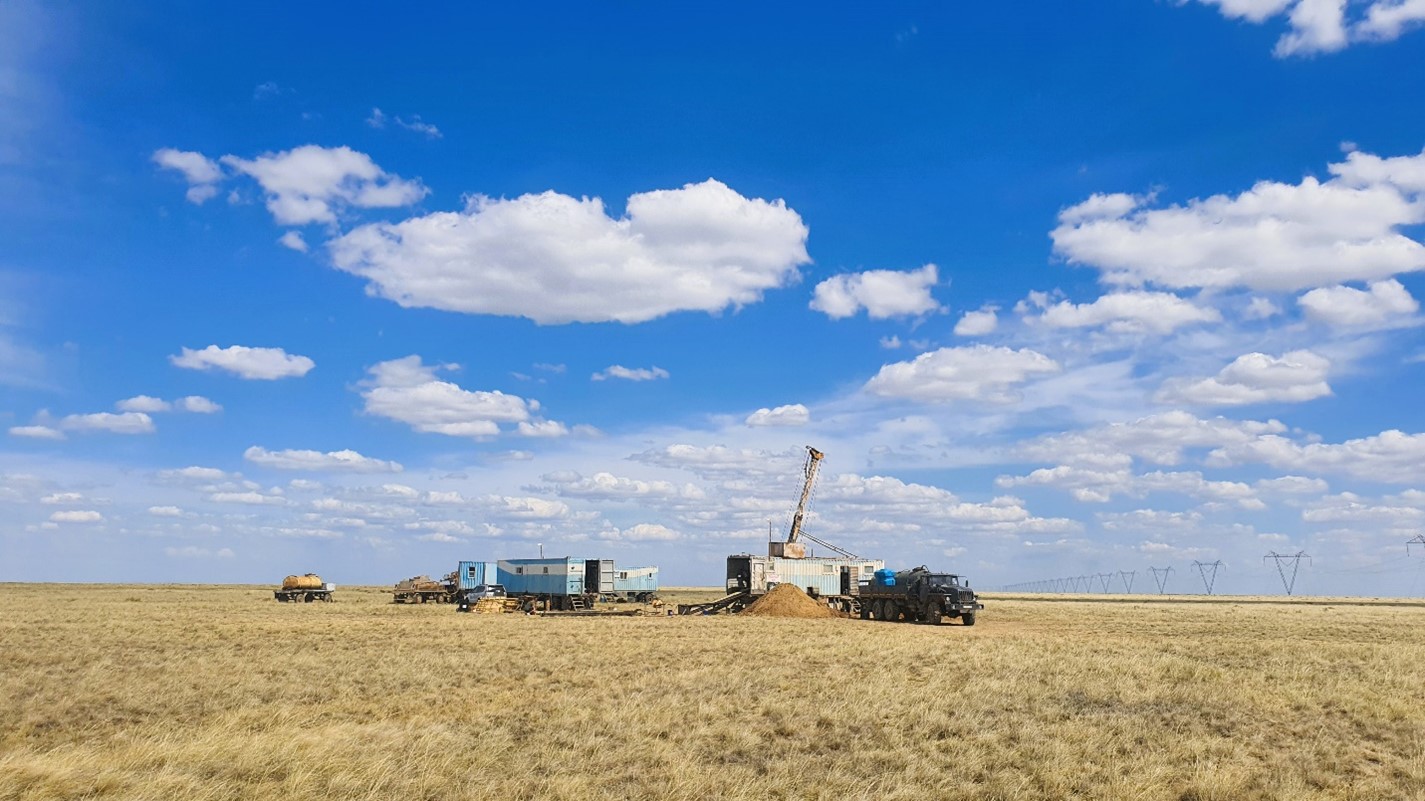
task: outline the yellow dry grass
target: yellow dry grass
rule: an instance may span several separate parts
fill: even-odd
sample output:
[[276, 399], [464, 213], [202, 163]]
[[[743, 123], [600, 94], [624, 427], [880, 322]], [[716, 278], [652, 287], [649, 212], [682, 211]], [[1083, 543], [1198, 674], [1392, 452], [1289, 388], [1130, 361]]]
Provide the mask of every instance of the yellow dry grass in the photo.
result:
[[839, 620], [703, 618], [536, 618], [519, 615], [457, 615], [449, 605], [392, 605], [388, 588], [340, 589], [335, 604], [277, 604], [267, 588], [0, 585], [0, 799], [433, 799], [964, 799], [1425, 799], [1425, 608], [1335, 605], [1083, 603], [993, 599], [974, 628]]

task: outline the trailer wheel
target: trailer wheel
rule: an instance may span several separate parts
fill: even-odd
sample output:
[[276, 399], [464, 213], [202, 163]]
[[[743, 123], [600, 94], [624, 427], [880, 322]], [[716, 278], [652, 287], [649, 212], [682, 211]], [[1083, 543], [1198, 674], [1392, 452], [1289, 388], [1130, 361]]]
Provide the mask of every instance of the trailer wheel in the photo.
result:
[[976, 619], [976, 614], [973, 612], [968, 612], [961, 615], [963, 625], [967, 626], [971, 626], [975, 625]]

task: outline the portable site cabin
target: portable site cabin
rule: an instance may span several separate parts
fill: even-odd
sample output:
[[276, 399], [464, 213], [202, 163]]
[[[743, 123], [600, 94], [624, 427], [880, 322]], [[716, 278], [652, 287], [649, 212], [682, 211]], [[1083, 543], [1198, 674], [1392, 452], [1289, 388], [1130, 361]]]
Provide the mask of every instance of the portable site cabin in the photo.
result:
[[854, 596], [858, 594], [860, 585], [872, 581], [875, 571], [884, 567], [883, 560], [820, 557], [792, 558], [740, 554], [727, 557], [727, 592], [745, 592], [760, 596], [773, 586], [783, 583], [792, 584], [811, 594], [823, 596]]
[[658, 567], [634, 567], [617, 569], [614, 578], [614, 592], [618, 594], [640, 594], [657, 592], [659, 586]]
[[460, 561], [457, 570], [455, 590], [457, 594], [470, 590], [480, 585], [499, 584], [497, 574], [497, 564], [493, 562], [471, 561]]
[[497, 577], [510, 596], [563, 597], [594, 595], [614, 592], [615, 569], [613, 560], [588, 559], [564, 557], [560, 558], [502, 560], [498, 562]]

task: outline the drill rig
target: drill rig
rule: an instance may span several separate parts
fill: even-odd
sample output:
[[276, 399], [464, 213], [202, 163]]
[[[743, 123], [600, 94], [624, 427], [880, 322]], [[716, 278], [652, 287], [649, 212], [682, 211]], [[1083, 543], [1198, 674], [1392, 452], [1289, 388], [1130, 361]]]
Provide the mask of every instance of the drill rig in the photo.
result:
[[[824, 454], [808, 445], [803, 471], [804, 483], [786, 540], [769, 542], [768, 555], [734, 554], [727, 558], [726, 596], [711, 603], [679, 606], [681, 614], [707, 614], [723, 611], [735, 612], [781, 582], [792, 584], [825, 601], [829, 606], [850, 613], [859, 613], [859, 590], [861, 585], [870, 581], [875, 571], [884, 567], [884, 561], [864, 559], [807, 533], [805, 527], [807, 507]], [[840, 554], [834, 557], [809, 557], [804, 539]]]

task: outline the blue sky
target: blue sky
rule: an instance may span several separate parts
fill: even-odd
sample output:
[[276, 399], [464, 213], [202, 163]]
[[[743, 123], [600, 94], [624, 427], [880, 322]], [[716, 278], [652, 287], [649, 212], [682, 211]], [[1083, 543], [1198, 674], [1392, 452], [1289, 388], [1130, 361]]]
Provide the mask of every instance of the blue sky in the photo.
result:
[[806, 444], [827, 452], [809, 529], [819, 537], [898, 566], [926, 563], [967, 573], [983, 586], [1123, 570], [1173, 566], [1176, 589], [1191, 589], [1193, 561], [1224, 561], [1219, 592], [1271, 592], [1281, 587], [1265, 553], [1310, 553], [1297, 589], [1317, 593], [1417, 594], [1425, 590], [1425, 547], [1405, 548], [1425, 527], [1421, 312], [1425, 222], [1425, 6], [1389, 0], [1126, 0], [1050, 8], [907, 3], [825, 7], [818, 16], [743, 3], [689, 10], [639, 3], [411, 13], [355, 9], [5, 3], [0, 15], [0, 579], [255, 581], [312, 569], [339, 583], [378, 583], [447, 570], [454, 560], [571, 552], [663, 567], [665, 584], [718, 584], [727, 553], [756, 551], [789, 521]]

